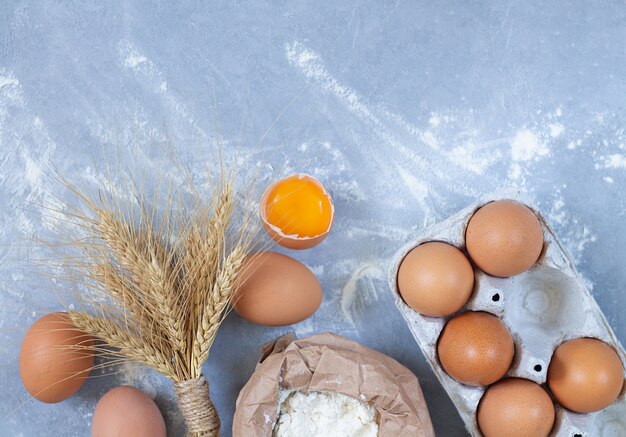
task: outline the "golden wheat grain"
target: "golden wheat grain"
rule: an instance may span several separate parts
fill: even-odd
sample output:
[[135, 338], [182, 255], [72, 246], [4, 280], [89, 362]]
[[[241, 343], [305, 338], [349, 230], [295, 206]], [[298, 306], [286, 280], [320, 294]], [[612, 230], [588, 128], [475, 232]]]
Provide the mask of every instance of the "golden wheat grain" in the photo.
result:
[[236, 246], [226, 259], [223, 266], [217, 274], [206, 306], [203, 311], [196, 335], [196, 340], [194, 343], [194, 367], [200, 373], [202, 364], [206, 360], [209, 351], [228, 305], [232, 300], [234, 288], [237, 278], [242, 267], [246, 254], [241, 246]]

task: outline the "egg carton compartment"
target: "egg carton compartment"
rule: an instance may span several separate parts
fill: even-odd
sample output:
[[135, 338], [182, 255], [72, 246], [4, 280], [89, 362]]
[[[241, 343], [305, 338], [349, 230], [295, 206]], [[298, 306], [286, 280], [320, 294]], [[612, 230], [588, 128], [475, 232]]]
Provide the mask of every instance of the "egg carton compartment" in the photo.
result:
[[[492, 277], [474, 267], [475, 279], [474, 290], [468, 302], [459, 312], [470, 310], [488, 312], [500, 317], [508, 328], [515, 341], [515, 354], [513, 363], [506, 376], [525, 378], [544, 385], [553, 351], [566, 340], [581, 337], [593, 337], [604, 341], [616, 350], [622, 361], [626, 364], [626, 353], [607, 322], [605, 317], [578, 273], [569, 255], [563, 247], [546, 221], [532, 203], [518, 192], [507, 191], [486, 196], [445, 220], [426, 229], [414, 239], [403, 246], [393, 257], [389, 274], [389, 284], [395, 303], [427, 360], [458, 410], [469, 432], [475, 436], [481, 436], [476, 417], [476, 410], [486, 387], [471, 387], [458, 382], [444, 371], [437, 358], [437, 342], [444, 325], [453, 315], [446, 317], [430, 317], [419, 314], [405, 303], [398, 290], [397, 275], [399, 267], [405, 256], [418, 245], [431, 241], [447, 242], [465, 251], [464, 237], [466, 226], [476, 210], [488, 202], [507, 199], [521, 202], [533, 210], [539, 219], [544, 232], [544, 248], [536, 264], [526, 272], [509, 278]], [[574, 413], [555, 403], [556, 417], [551, 436], [566, 437], [609, 437], [626, 436], [626, 398], [624, 390], [615, 403], [602, 411], [585, 414]]]

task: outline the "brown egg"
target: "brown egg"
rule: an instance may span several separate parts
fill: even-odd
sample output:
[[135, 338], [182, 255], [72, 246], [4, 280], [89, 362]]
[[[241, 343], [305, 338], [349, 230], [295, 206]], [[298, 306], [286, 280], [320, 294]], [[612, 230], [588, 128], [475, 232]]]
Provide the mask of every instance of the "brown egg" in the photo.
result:
[[511, 366], [514, 354], [514, 344], [513, 339], [504, 323], [497, 316], [484, 312], [473, 312], [469, 311], [456, 316], [448, 321], [439, 337], [437, 348], [439, 361], [444, 369], [451, 377], [464, 384], [475, 386], [482, 386], [491, 384], [503, 377]]
[[89, 347], [93, 345], [93, 338], [79, 330], [69, 322], [66, 313], [50, 313], [37, 320], [27, 332], [21, 346], [19, 358], [19, 365], [22, 382], [27, 391], [37, 400], [48, 403], [55, 403], [65, 400], [77, 391], [85, 381], [94, 362], [94, 354], [89, 350], [80, 350], [75, 347], [82, 346]]
[[322, 298], [322, 292], [320, 284], [315, 276], [305, 265], [294, 259], [278, 253], [270, 252], [260, 252], [249, 256], [245, 261], [235, 298], [234, 309], [243, 318], [253, 323], [268, 326], [283, 326], [299, 322], [311, 316], [321, 304]]
[[92, 437], [166, 437], [166, 426], [162, 415], [158, 407], [153, 400], [141, 391], [133, 387], [127, 386], [119, 386], [108, 391], [99, 401], [94, 412], [92, 422]]
[[485, 392], [478, 407], [477, 418], [480, 429], [484, 437], [547, 437], [552, 429], [555, 419], [555, 410], [551, 398], [541, 386], [529, 380], [516, 378], [509, 378], [500, 381], [489, 387]]
[[541, 253], [544, 241], [542, 227], [536, 215], [527, 207], [520, 203], [508, 200], [501, 200], [489, 203], [480, 208], [471, 218], [466, 230], [466, 245], [470, 257], [479, 268], [490, 275], [501, 277], [509, 277], [524, 272], [534, 265]]
[[465, 255], [457, 248], [449, 244], [441, 242], [429, 242], [420, 245], [409, 252], [403, 260], [398, 271], [398, 286], [400, 293], [407, 304], [418, 312], [424, 315], [437, 317], [449, 315], [459, 310], [468, 300], [472, 292], [474, 281], [474, 275], [472, 267]]
[[553, 354], [549, 367], [547, 381], [550, 389], [559, 403], [570, 410], [580, 413], [587, 413], [601, 410], [612, 404], [617, 398], [621, 392], [624, 384], [624, 367], [617, 353], [608, 345], [600, 340], [589, 338], [580, 338], [567, 341], [558, 347]]

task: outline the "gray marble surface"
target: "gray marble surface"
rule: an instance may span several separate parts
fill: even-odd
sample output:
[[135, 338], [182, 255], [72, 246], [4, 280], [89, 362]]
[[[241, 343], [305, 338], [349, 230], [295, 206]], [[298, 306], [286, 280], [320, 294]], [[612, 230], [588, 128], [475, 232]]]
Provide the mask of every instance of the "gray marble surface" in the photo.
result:
[[32, 403], [20, 382], [17, 361], [21, 339], [30, 323], [48, 311], [62, 309], [54, 282], [33, 274], [33, 264], [45, 251], [32, 243], [33, 236], [50, 233], [56, 222], [40, 206], [66, 195], [52, 176], [55, 171], [95, 188], [101, 181], [99, 165], [116, 153], [142, 173], [177, 179], [170, 151], [200, 179], [212, 145], [221, 137], [226, 155], [242, 172], [260, 174], [259, 186], [296, 171], [316, 175], [334, 195], [337, 219], [331, 236], [320, 247], [290, 254], [309, 265], [325, 289], [322, 307], [310, 320], [288, 328], [256, 327], [231, 314], [220, 332], [205, 369], [223, 424], [223, 435], [228, 436], [237, 393], [252, 372], [261, 344], [291, 329], [301, 336], [332, 330], [388, 354], [413, 370], [420, 379], [438, 436], [464, 435], [463, 423], [422, 356], [392, 302], [385, 280], [389, 257], [424, 226], [443, 219], [485, 193], [508, 186], [522, 190], [535, 201], [568, 249], [620, 340], [626, 341], [624, 284], [626, 280], [626, 131], [626, 10], [622, 1], [580, 2], [526, 2], [522, 1], [380, 2], [347, 1], [337, 5], [302, 2], [59, 2], [0, 2], [0, 312], [0, 376], [5, 391], [0, 401], [0, 436], [88, 436], [94, 403], [107, 389], [123, 383], [134, 384], [157, 398], [173, 437], [183, 434], [170, 385], [156, 374], [126, 366], [88, 381], [76, 396], [59, 405]]

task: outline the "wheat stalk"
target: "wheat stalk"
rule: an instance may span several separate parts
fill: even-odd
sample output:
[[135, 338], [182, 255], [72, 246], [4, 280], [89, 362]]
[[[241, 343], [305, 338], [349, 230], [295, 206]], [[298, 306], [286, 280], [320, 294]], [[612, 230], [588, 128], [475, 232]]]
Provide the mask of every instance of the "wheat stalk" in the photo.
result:
[[[81, 237], [73, 241], [71, 247], [79, 249], [79, 254], [69, 257], [71, 280], [90, 289], [79, 296], [80, 311], [69, 311], [69, 318], [77, 328], [99, 339], [94, 351], [118, 360], [129, 360], [152, 367], [173, 381], [189, 434], [193, 436], [219, 436], [219, 418], [210, 400], [208, 384], [202, 375], [202, 368], [235, 293], [235, 285], [255, 241], [256, 234], [250, 224], [251, 211], [246, 213], [236, 200], [232, 176], [222, 174], [213, 194], [206, 203], [194, 188], [191, 202], [185, 202], [186, 193], [168, 191], [160, 218], [156, 207], [141, 203], [139, 208], [122, 204], [121, 196], [99, 194], [96, 201], [68, 184], [86, 208], [67, 210], [67, 222], [73, 224], [72, 231], [81, 230]], [[185, 203], [191, 203], [191, 208], [184, 208]]]

